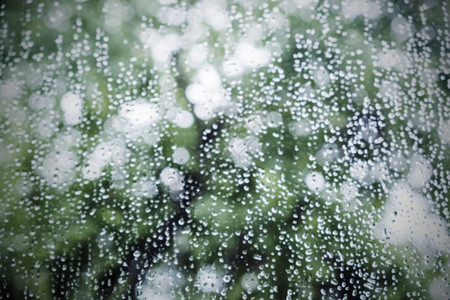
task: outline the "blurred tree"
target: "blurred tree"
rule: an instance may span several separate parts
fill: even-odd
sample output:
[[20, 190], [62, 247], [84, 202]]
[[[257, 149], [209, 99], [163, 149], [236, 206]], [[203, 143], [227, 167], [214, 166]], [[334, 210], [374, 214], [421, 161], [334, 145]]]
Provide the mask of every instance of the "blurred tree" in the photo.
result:
[[450, 162], [449, 58], [448, 6], [445, 1], [325, 0], [142, 1], [2, 1], [0, 15], [0, 118], [0, 156], [2, 200], [0, 210], [0, 299], [392, 299], [448, 299], [449, 287], [448, 183]]

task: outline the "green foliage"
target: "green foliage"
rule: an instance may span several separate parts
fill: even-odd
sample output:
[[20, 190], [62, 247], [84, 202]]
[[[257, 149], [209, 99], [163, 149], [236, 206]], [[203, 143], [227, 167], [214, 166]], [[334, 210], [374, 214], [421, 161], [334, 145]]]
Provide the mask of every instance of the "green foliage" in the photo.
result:
[[446, 2], [417, 3], [413, 1], [249, 1], [5, 1], [0, 6], [0, 190], [0, 299], [406, 299], [448, 298], [448, 201], [450, 111], [449, 107], [448, 10]]

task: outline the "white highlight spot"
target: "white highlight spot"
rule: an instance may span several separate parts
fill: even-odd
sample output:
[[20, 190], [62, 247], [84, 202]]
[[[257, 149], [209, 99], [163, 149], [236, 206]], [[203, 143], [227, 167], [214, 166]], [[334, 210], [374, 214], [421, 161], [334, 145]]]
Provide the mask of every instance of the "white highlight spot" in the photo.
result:
[[357, 180], [361, 183], [366, 183], [366, 180], [369, 174], [370, 168], [367, 162], [360, 160], [356, 160], [351, 166], [349, 171], [352, 178], [356, 179]]
[[208, 120], [215, 116], [216, 113], [225, 111], [229, 105], [229, 101], [226, 97], [226, 93], [221, 84], [221, 79], [216, 69], [211, 65], [205, 65], [196, 74], [194, 82], [189, 85], [186, 89], [186, 97], [194, 106], [194, 112], [197, 117], [202, 120]]
[[343, 2], [342, 6], [342, 10], [346, 18], [352, 19], [361, 15], [369, 19], [375, 19], [380, 16], [382, 12], [380, 7], [375, 1], [367, 0], [348, 0]]
[[141, 197], [145, 197], [150, 198], [158, 194], [158, 188], [156, 182], [153, 180], [143, 180], [145, 181], [136, 182], [133, 186], [133, 190], [134, 194]]
[[127, 122], [131, 126], [138, 130], [139, 129], [147, 128], [156, 124], [161, 118], [161, 114], [157, 104], [150, 103], [143, 99], [138, 99], [138, 100], [130, 102], [125, 103], [120, 107], [119, 112], [119, 116]]
[[244, 66], [238, 59], [234, 58], [230, 58], [226, 60], [225, 60], [222, 65], [222, 70], [225, 76], [230, 77], [236, 77], [242, 74], [245, 70]]
[[256, 275], [252, 273], [246, 273], [242, 278], [240, 282], [241, 286], [248, 291], [255, 290], [255, 289], [258, 285], [259, 281]]
[[207, 58], [208, 52], [207, 48], [204, 45], [196, 44], [189, 51], [187, 55], [186, 62], [188, 65], [194, 68], [197, 68], [204, 64]]
[[183, 147], [180, 147], [176, 149], [173, 154], [172, 157], [174, 163], [182, 165], [185, 164], [189, 161], [190, 155], [188, 151]]
[[248, 136], [244, 138], [237, 137], [232, 139], [228, 148], [230, 152], [235, 163], [238, 167], [245, 168], [249, 166], [251, 162], [252, 157], [260, 151], [262, 146], [258, 139], [253, 136]]
[[402, 42], [406, 40], [411, 36], [414, 34], [415, 30], [414, 26], [407, 21], [403, 16], [399, 15], [398, 15], [392, 20], [391, 25], [391, 31], [393, 36], [396, 40], [398, 42]]
[[197, 274], [196, 280], [196, 284], [199, 288], [205, 292], [209, 293], [214, 292], [218, 293], [221, 289], [223, 285], [222, 274], [221, 274], [210, 265], [207, 266], [202, 268], [201, 268]]
[[173, 122], [174, 123], [179, 127], [184, 128], [188, 128], [192, 126], [194, 122], [194, 118], [192, 114], [188, 111], [183, 110], [179, 110], [175, 115]]
[[417, 249], [426, 253], [436, 250], [448, 253], [448, 246], [450, 243], [450, 239], [448, 235], [446, 222], [438, 216], [434, 215], [430, 210], [430, 206], [426, 198], [414, 191], [405, 181], [401, 181], [394, 186], [391, 191], [385, 207], [385, 213], [382, 219], [376, 226], [375, 233], [375, 237], [386, 239], [387, 243], [398, 244], [404, 244], [411, 241]]
[[381, 68], [389, 70], [394, 68], [400, 71], [405, 71], [411, 65], [406, 54], [400, 50], [394, 49], [385, 49], [379, 53], [376, 58], [378, 66], [382, 67]]
[[125, 161], [125, 145], [118, 140], [114, 141], [104, 142], [99, 143], [95, 148], [93, 152], [89, 155], [86, 161], [86, 164], [82, 171], [83, 177], [89, 180], [93, 180], [97, 179], [102, 175], [102, 171], [105, 166], [111, 163], [117, 165], [122, 165]]
[[182, 40], [178, 34], [172, 33], [165, 35], [160, 35], [156, 30], [148, 28], [143, 31], [140, 36], [140, 39], [145, 48], [150, 48], [151, 54], [153, 58], [157, 64], [164, 64], [169, 62], [172, 56], [182, 45]]
[[220, 76], [217, 71], [213, 66], [208, 64], [209, 65], [204, 65], [198, 72], [196, 76], [199, 83], [203, 86], [210, 89], [214, 89], [221, 88], [221, 80]]
[[28, 102], [30, 107], [34, 110], [39, 111], [37, 110], [52, 109], [55, 103], [55, 99], [51, 97], [44, 95], [32, 94], [34, 95], [31, 95]]
[[3, 82], [0, 84], [0, 97], [4, 99], [5, 100], [11, 100], [16, 98], [20, 95], [21, 89], [20, 91], [20, 86], [15, 82], [12, 80], [8, 80]]
[[165, 167], [162, 171], [160, 175], [160, 179], [162, 183], [168, 187], [171, 192], [174, 192], [182, 190], [183, 186], [183, 179], [178, 170], [174, 168], [169, 167]]
[[215, 1], [203, 1], [202, 5], [203, 15], [206, 22], [209, 25], [216, 31], [218, 32], [222, 31], [226, 29], [229, 23], [229, 19], [226, 11], [219, 6]]
[[257, 48], [253, 45], [245, 42], [241, 42], [237, 47], [236, 52], [236, 57], [239, 62], [247, 68], [252, 69], [258, 68], [267, 65], [270, 60], [271, 56], [270, 52], [266, 49], [261, 48]]
[[79, 95], [72, 92], [68, 92], [62, 96], [60, 105], [64, 115], [64, 120], [66, 124], [70, 126], [79, 124], [82, 120], [82, 110], [84, 102]]
[[281, 126], [283, 123], [282, 115], [279, 112], [273, 111], [267, 114], [266, 120], [268, 127], [275, 128]]
[[322, 87], [327, 85], [330, 81], [330, 77], [329, 73], [325, 68], [321, 67], [319, 69], [315, 71], [314, 76], [314, 82], [315, 82], [317, 86]]
[[442, 143], [446, 144], [450, 144], [450, 119], [448, 120], [443, 122], [439, 124], [438, 131], [439, 136], [441, 139]]
[[428, 182], [432, 175], [432, 167], [430, 162], [424, 157], [420, 155], [413, 155], [410, 159], [411, 162], [410, 165], [411, 170], [408, 176], [408, 181], [412, 187], [421, 188]]
[[78, 162], [77, 155], [67, 149], [58, 149], [60, 150], [55, 150], [47, 155], [43, 161], [41, 170], [39, 171], [45, 180], [51, 187], [55, 188], [62, 189], [66, 187], [72, 183], [75, 179], [76, 171], [75, 169]]
[[307, 136], [308, 135], [311, 133], [311, 130], [309, 125], [307, 121], [303, 120], [299, 120], [299, 121], [291, 123], [289, 126], [289, 132], [295, 137]]
[[325, 187], [325, 180], [322, 174], [318, 172], [315, 171], [310, 173], [306, 176], [305, 181], [306, 184], [309, 189], [314, 192], [318, 192], [322, 191]]
[[161, 22], [166, 24], [170, 26], [179, 26], [183, 24], [186, 20], [186, 12], [181, 9], [182, 8], [172, 7], [163, 7], [159, 9], [158, 14], [158, 18]]

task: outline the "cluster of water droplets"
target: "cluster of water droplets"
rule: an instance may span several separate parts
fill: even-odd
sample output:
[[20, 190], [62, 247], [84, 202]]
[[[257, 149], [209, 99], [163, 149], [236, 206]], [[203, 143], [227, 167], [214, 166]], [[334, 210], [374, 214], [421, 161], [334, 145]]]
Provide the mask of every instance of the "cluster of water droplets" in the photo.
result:
[[398, 299], [447, 299], [449, 294], [449, 214], [448, 207], [450, 168], [449, 47], [448, 7], [445, 1], [303, 0], [125, 1], [116, 0], [59, 2], [27, 0], [0, 4], [0, 155], [2, 199], [0, 203], [0, 298], [83, 299]]

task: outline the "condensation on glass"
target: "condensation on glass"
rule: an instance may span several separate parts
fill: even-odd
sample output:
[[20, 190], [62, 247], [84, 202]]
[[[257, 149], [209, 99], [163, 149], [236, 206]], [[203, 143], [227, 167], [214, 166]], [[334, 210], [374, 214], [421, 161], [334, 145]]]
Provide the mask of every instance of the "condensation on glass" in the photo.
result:
[[446, 1], [328, 0], [207, 0], [53, 1], [3, 1], [0, 6], [0, 299], [440, 299], [449, 299], [450, 240], [449, 235], [450, 125], [450, 58], [449, 9]]

